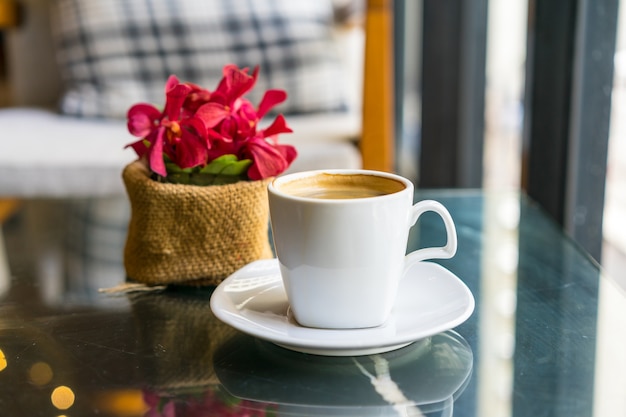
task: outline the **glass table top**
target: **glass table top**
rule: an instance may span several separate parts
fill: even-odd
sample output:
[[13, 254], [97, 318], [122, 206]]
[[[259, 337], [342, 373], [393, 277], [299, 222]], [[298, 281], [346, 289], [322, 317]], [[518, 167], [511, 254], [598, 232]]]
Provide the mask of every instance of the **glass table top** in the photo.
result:
[[[626, 297], [621, 289], [527, 197], [511, 192], [487, 194], [477, 191], [419, 191], [416, 199], [433, 198], [445, 204], [455, 221], [460, 245], [454, 259], [436, 261], [461, 279], [471, 289], [476, 304], [473, 314], [462, 325], [389, 352], [362, 356], [330, 357], [296, 352], [240, 332], [217, 320], [208, 304], [214, 289], [175, 287], [159, 291], [113, 294], [100, 292], [125, 281], [121, 260], [124, 237], [125, 201], [51, 200], [30, 201], [3, 227], [6, 265], [0, 265], [0, 415], [13, 416], [496, 416], [591, 416], [626, 415], [626, 360], [622, 350], [626, 340]], [[410, 233], [410, 248], [444, 244], [443, 222], [434, 214], [426, 213]]]

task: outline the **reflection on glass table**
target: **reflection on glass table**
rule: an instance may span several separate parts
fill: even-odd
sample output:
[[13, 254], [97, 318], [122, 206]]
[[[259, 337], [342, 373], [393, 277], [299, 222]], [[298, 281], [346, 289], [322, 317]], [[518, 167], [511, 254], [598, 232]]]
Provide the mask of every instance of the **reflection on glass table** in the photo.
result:
[[236, 397], [275, 405], [278, 415], [360, 416], [373, 415], [379, 416], [412, 415], [418, 416], [429, 413], [443, 413], [433, 415], [452, 415], [454, 399], [460, 395], [468, 383], [473, 363], [472, 351], [466, 341], [456, 333], [449, 331], [416, 342], [404, 348], [380, 354], [350, 357], [334, 357], [310, 355], [288, 351], [270, 343], [242, 335], [234, 337], [219, 348], [215, 355], [214, 363], [216, 375], [227, 391]]
[[171, 380], [171, 387], [154, 388], [143, 393], [150, 410], [147, 415], [243, 415], [310, 416], [398, 416], [452, 415], [455, 400], [467, 385], [472, 368], [472, 353], [466, 342], [455, 332], [445, 332], [394, 352], [356, 357], [323, 357], [293, 352], [246, 335], [237, 335], [226, 341], [216, 352], [213, 364], [218, 384], [180, 387], [181, 381]]
[[[31, 209], [22, 212], [2, 228], [10, 274], [0, 289], [0, 416], [82, 416], [141, 417], [182, 407], [177, 415], [189, 415], [205, 406], [216, 410], [199, 415], [283, 415], [401, 415], [525, 417], [541, 415], [567, 417], [626, 415], [626, 402], [622, 387], [626, 386], [626, 298], [620, 287], [552, 222], [538, 206], [519, 193], [485, 194], [479, 191], [419, 191], [416, 197], [438, 199], [448, 208], [457, 225], [459, 248], [455, 258], [437, 262], [464, 282], [475, 298], [475, 308], [469, 319], [453, 329], [390, 352], [364, 356], [324, 357], [291, 351], [240, 332], [218, 320], [208, 304], [215, 289], [169, 288], [163, 291], [115, 296], [98, 293], [97, 288], [125, 280], [112, 256], [106, 270], [89, 266], [101, 247], [107, 254], [122, 250], [121, 246], [89, 240], [89, 256], [75, 259], [77, 238], [87, 238], [89, 234], [62, 219], [68, 211], [57, 210], [51, 223], [40, 217], [49, 205], [60, 207], [67, 201], [34, 201], [38, 218], [33, 224], [23, 217]], [[441, 245], [443, 225], [437, 217], [425, 216], [411, 232], [409, 247]]]

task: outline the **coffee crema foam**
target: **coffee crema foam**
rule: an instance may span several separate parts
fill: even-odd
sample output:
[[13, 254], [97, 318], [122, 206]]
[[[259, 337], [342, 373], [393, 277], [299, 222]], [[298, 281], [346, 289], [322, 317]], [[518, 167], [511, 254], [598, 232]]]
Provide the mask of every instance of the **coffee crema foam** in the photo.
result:
[[284, 193], [299, 197], [325, 199], [352, 199], [373, 197], [396, 193], [405, 189], [407, 187], [402, 182], [389, 178], [374, 175], [360, 174], [342, 174], [323, 173], [289, 181], [284, 183], [276, 184], [277, 188]]

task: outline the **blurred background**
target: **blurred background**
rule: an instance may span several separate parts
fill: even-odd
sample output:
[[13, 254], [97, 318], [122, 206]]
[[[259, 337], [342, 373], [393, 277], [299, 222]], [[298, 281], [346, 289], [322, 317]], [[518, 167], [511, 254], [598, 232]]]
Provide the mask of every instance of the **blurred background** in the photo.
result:
[[[331, 0], [286, 7], [270, 2], [238, 2], [231, 9], [240, 13], [265, 13], [282, 7], [282, 18], [312, 16], [296, 38], [316, 41], [317, 48], [280, 62], [296, 65], [297, 78], [269, 76], [259, 82], [284, 82], [293, 86], [313, 85], [317, 88], [292, 88], [302, 99], [286, 111], [297, 135], [287, 139], [301, 148], [302, 159], [294, 169], [361, 164], [355, 145], [373, 129], [365, 124], [392, 116], [393, 169], [415, 181], [419, 188], [449, 188], [522, 189], [541, 206], [620, 283], [626, 286], [626, 186], [626, 142], [623, 121], [626, 80], [626, 34], [624, 13], [617, 0], [564, 1], [528, 0]], [[80, 78], [88, 66], [108, 57], [87, 54], [98, 50], [98, 30], [121, 30], [114, 15], [109, 18], [102, 10], [134, 4], [124, 1], [100, 3], [35, 0], [0, 0], [0, 117], [6, 133], [0, 138], [0, 197], [11, 199], [22, 195], [47, 198], [53, 193], [19, 186], [19, 178], [10, 178], [14, 164], [45, 158], [60, 166], [71, 166], [65, 129], [72, 118], [81, 119], [94, 143], [80, 141], [86, 152], [114, 162], [107, 168], [113, 182], [94, 185], [85, 179], [85, 187], [98, 190], [98, 196], [123, 193], [117, 172], [134, 156], [119, 149], [129, 140], [118, 114], [91, 111], [86, 103], [95, 86], [106, 85], [121, 76], [106, 78], [108, 69]], [[368, 106], [363, 86], [368, 84], [365, 44], [378, 42], [377, 68], [386, 67], [392, 72], [390, 92], [394, 110], [362, 119], [361, 109]], [[60, 139], [58, 147], [28, 154], [18, 146], [47, 135]], [[243, 57], [221, 53], [206, 61], [186, 60], [196, 70]], [[262, 46], [260, 32], [237, 40], [237, 50]], [[103, 93], [116, 113], [123, 113], [115, 95], [135, 90], [119, 88]], [[193, 10], [194, 1], [179, 4], [179, 18], [188, 18], [184, 9]], [[156, 47], [149, 42], [160, 31], [146, 32], [144, 52]], [[119, 136], [109, 149], [102, 149], [102, 137]], [[162, 80], [151, 71], [142, 78], [160, 86]], [[108, 202], [95, 213], [111, 213], [113, 205]], [[93, 120], [106, 121], [106, 129], [93, 129]], [[344, 95], [340, 106], [333, 92], [341, 90]], [[168, 44], [162, 41], [159, 54], [167, 53]], [[250, 54], [246, 59], [262, 56], [267, 65], [270, 56]], [[22, 113], [42, 108], [51, 113]], [[62, 181], [78, 181], [70, 172]], [[160, 8], [154, 7], [152, 19], [159, 18]], [[375, 24], [373, 29], [366, 26], [368, 15]], [[194, 72], [181, 66], [183, 73], [192, 76]], [[278, 35], [263, 35], [268, 43]], [[142, 20], [130, 22], [141, 29]], [[139, 92], [153, 91], [143, 85]], [[78, 101], [84, 108], [70, 106]], [[124, 212], [115, 219], [124, 221]]]
[[[465, 144], [449, 150], [459, 152], [475, 162], [459, 162], [469, 166], [465, 179], [450, 180], [444, 185], [458, 187], [471, 186], [494, 190], [521, 188], [544, 204], [546, 191], [537, 190], [537, 182], [549, 182], [554, 171], [549, 165], [563, 164], [558, 158], [574, 158], [572, 148], [579, 148], [579, 161], [571, 164], [561, 179], [561, 189], [578, 189], [577, 193], [591, 196], [584, 205], [591, 219], [591, 211], [597, 213], [593, 232], [574, 232], [576, 221], [559, 220], [568, 234], [575, 237], [603, 266], [609, 275], [626, 288], [626, 133], [624, 124], [626, 107], [626, 9], [615, 2], [594, 1], [584, 2], [554, 2], [550, 11], [542, 1], [528, 0], [466, 2], [453, 11], [455, 2], [431, 2], [427, 1], [399, 2], [404, 9], [405, 46], [400, 53], [403, 61], [402, 134], [404, 150], [399, 156], [399, 165], [406, 175], [420, 176], [420, 168], [410, 156], [415, 152], [428, 152], [433, 146], [419, 142], [431, 131], [426, 117], [439, 117], [424, 108], [437, 92], [429, 93], [427, 82], [438, 82], [433, 74], [425, 74], [429, 60], [442, 59], [436, 49], [453, 44], [444, 33], [457, 21], [461, 38], [452, 54], [462, 55], [469, 50], [479, 62], [484, 51], [484, 85], [474, 72], [481, 72], [480, 63], [448, 59], [449, 64], [468, 69], [466, 73], [449, 77], [461, 83], [457, 99], [461, 101], [474, 94], [468, 107], [481, 107], [480, 99], [484, 96], [484, 106], [472, 122], [458, 122], [464, 129], [476, 129], [485, 138], [481, 148], [473, 138], [457, 134]], [[575, 111], [582, 100], [591, 100], [590, 86], [581, 86], [582, 70], [572, 68], [586, 60], [594, 60], [606, 71], [603, 82], [594, 84], [604, 97], [604, 107], [595, 111]], [[582, 139], [559, 145], [562, 150], [557, 153], [549, 149], [553, 145], [533, 126], [532, 115], [543, 125], [549, 124], [535, 115], [536, 101], [547, 103], [538, 111], [546, 111], [548, 118], [564, 118], [569, 125], [559, 130], [547, 128], [545, 135], [584, 135]], [[608, 18], [597, 31], [596, 39], [579, 32], [592, 30], [593, 13]], [[527, 157], [533, 140], [537, 154], [545, 147], [544, 160], [531, 167]], [[559, 92], [532, 92], [547, 83], [556, 84], [563, 79]], [[545, 207], [555, 218], [580, 215], [552, 209], [547, 202]], [[440, 185], [435, 179], [416, 180], [424, 187]], [[546, 82], [540, 79], [548, 67], [555, 69]], [[540, 171], [534, 185], [529, 183], [532, 169]], [[472, 118], [472, 110], [465, 109], [459, 118]], [[586, 135], [583, 124], [591, 124], [592, 134]], [[414, 16], [421, 16], [422, 26], [416, 28]], [[551, 96], [561, 96], [562, 111], [558, 109], [559, 102]], [[562, 57], [569, 48], [569, 65], [563, 63], [567, 58]], [[437, 25], [446, 25], [439, 31], [432, 27]], [[462, 85], [473, 84], [477, 91]], [[542, 50], [536, 43], [549, 45]], [[422, 51], [415, 48], [416, 44], [423, 45]], [[591, 71], [585, 77], [596, 77]], [[427, 37], [433, 32], [439, 36]], [[610, 49], [614, 41], [614, 54]]]

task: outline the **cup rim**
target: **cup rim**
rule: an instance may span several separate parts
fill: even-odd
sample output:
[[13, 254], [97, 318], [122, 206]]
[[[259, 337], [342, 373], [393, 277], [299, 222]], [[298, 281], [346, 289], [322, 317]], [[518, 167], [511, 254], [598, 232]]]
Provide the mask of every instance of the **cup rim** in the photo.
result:
[[[333, 169], [323, 169], [295, 172], [279, 176], [272, 180], [268, 185], [268, 193], [294, 200], [302, 201], [315, 202], [319, 204], [352, 204], [366, 200], [378, 200], [392, 198], [406, 192], [412, 193], [414, 186], [411, 180], [397, 174], [382, 171], [363, 169]], [[387, 194], [373, 197], [363, 197], [347, 199], [323, 199], [312, 197], [296, 196], [280, 190], [279, 187], [280, 183], [312, 176], [320, 174], [347, 175], [368, 175], [386, 178], [400, 182], [405, 186], [402, 190]]]

